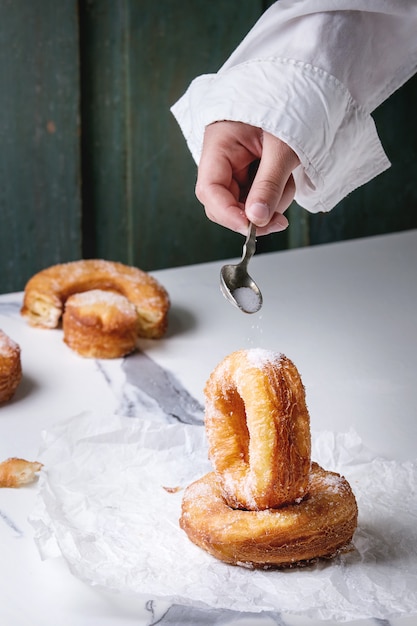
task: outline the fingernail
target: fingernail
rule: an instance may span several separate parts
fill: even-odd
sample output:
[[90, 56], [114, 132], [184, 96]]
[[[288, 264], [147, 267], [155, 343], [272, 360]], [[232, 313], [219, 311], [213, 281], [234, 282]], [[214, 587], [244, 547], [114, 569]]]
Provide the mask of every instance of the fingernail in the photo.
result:
[[255, 202], [248, 207], [246, 211], [247, 218], [253, 221], [265, 222], [269, 221], [270, 214], [270, 210], [267, 204], [259, 202]]
[[286, 229], [289, 225], [289, 223], [287, 219], [284, 215], [280, 214], [275, 214], [273, 219], [269, 225], [268, 223], [267, 230], [267, 234], [268, 234], [276, 232], [280, 232]]

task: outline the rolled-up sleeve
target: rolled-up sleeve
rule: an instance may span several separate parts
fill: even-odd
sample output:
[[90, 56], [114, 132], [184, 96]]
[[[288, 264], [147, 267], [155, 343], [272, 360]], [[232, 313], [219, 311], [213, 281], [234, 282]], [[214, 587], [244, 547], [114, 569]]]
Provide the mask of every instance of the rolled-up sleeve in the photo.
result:
[[[297, 203], [312, 212], [329, 211], [345, 196], [389, 167], [389, 163], [378, 136], [371, 111], [417, 71], [417, 7], [415, 2], [340, 0], [337, 11], [330, 10], [336, 3], [323, 0], [282, 0], [273, 5], [261, 18], [218, 73], [200, 76], [193, 81], [183, 96], [172, 108], [195, 161], [199, 162], [206, 126], [220, 120], [239, 121], [259, 127], [285, 141], [299, 155], [300, 165], [294, 172]], [[384, 49], [388, 56], [383, 60]]]

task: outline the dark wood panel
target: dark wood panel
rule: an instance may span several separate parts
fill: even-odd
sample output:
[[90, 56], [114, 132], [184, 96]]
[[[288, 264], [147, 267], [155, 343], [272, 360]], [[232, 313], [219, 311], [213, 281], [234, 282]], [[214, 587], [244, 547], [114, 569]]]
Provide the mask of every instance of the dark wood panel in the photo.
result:
[[[243, 238], [208, 221], [194, 195], [196, 168], [169, 108], [197, 74], [215, 72], [268, 4], [264, 1], [184, 0], [162, 0], [157, 3], [147, 0], [61, 0], [39, 0], [35, 3], [18, 0], [0, 2], [0, 142], [0, 292], [22, 289], [30, 275], [48, 265], [86, 256], [97, 256], [135, 264], [148, 270], [240, 255]], [[260, 239], [259, 252], [389, 232], [417, 227], [416, 125], [417, 81], [415, 77], [374, 113], [383, 143], [393, 163], [392, 169], [352, 194], [330, 213], [312, 216], [295, 205], [290, 208], [290, 230]], [[80, 151], [82, 155], [82, 214], [80, 195]]]
[[174, 0], [163, 0], [157, 3], [151, 0], [112, 2], [108, 0], [94, 0], [85, 4], [83, 57], [91, 69], [87, 98], [83, 113], [83, 126], [89, 147], [84, 153], [85, 161], [84, 178], [87, 209], [90, 213], [91, 246], [86, 248], [87, 254], [136, 264], [145, 269], [184, 265], [241, 253], [242, 238], [208, 221], [194, 195], [196, 169], [180, 131], [169, 109], [194, 77], [202, 73], [216, 71], [262, 12], [262, 3], [251, 0], [236, 2], [189, 0], [180, 3]]
[[128, 82], [129, 32], [128, 1], [93, 0], [80, 2], [80, 44], [82, 139], [82, 167], [83, 227], [84, 231], [83, 252], [84, 257], [99, 257], [127, 262], [128, 258], [125, 254], [129, 234], [129, 174], [130, 160], [129, 135], [129, 86]]
[[392, 164], [390, 169], [386, 171], [365, 185], [357, 189], [341, 202], [329, 213], [313, 215], [309, 217], [309, 243], [313, 245], [323, 243], [388, 233], [417, 228], [417, 75], [410, 80], [377, 109], [373, 114], [383, 146]]
[[81, 251], [79, 156], [77, 3], [73, 1], [40, 0], [36, 2], [15, 0], [0, 2], [0, 140], [2, 148], [0, 154], [0, 292], [22, 289], [30, 275], [45, 266], [79, 256]]

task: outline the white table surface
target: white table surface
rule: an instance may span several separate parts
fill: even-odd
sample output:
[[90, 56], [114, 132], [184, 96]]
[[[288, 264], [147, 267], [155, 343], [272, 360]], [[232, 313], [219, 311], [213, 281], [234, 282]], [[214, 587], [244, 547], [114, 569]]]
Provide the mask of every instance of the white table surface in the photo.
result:
[[[255, 256], [249, 269], [264, 294], [264, 307], [255, 315], [244, 315], [223, 299], [219, 289], [220, 262], [154, 272], [170, 294], [172, 305], [168, 335], [161, 341], [140, 341], [140, 348], [160, 367], [174, 375], [189, 394], [203, 404], [203, 386], [213, 368], [227, 354], [239, 348], [261, 347], [285, 353], [297, 365], [305, 385], [312, 429], [346, 432], [352, 427], [375, 454], [400, 461], [416, 460], [417, 420], [417, 231]], [[134, 626], [157, 624], [287, 625], [300, 626], [316, 623], [303, 616], [271, 614], [255, 615], [171, 606], [169, 601], [123, 597], [91, 588], [72, 575], [63, 559], [41, 560], [33, 539], [33, 530], [27, 519], [36, 500], [37, 484], [21, 489], [0, 489], [0, 626]], [[0, 327], [21, 346], [24, 377], [13, 400], [0, 407], [0, 461], [14, 455], [35, 461], [40, 446], [41, 432], [59, 421], [86, 410], [118, 411], [122, 404], [126, 360], [100, 361], [80, 358], [62, 343], [62, 330], [31, 329], [19, 314], [22, 293], [0, 295]], [[366, 620], [356, 623], [402, 626], [417, 625], [417, 616], [407, 616], [390, 620]]]

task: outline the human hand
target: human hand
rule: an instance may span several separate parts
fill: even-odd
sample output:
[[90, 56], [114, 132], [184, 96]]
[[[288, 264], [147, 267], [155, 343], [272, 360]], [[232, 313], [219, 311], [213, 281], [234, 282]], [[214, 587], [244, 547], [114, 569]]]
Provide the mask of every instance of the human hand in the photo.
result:
[[281, 140], [259, 128], [239, 122], [222, 121], [213, 123], [206, 127], [196, 186], [196, 196], [203, 205], [208, 218], [226, 227], [246, 235], [249, 220], [257, 226], [257, 234], [262, 235], [283, 230], [288, 227], [288, 220], [283, 214], [294, 198], [295, 186], [292, 171], [299, 165], [299, 159], [293, 150]]

